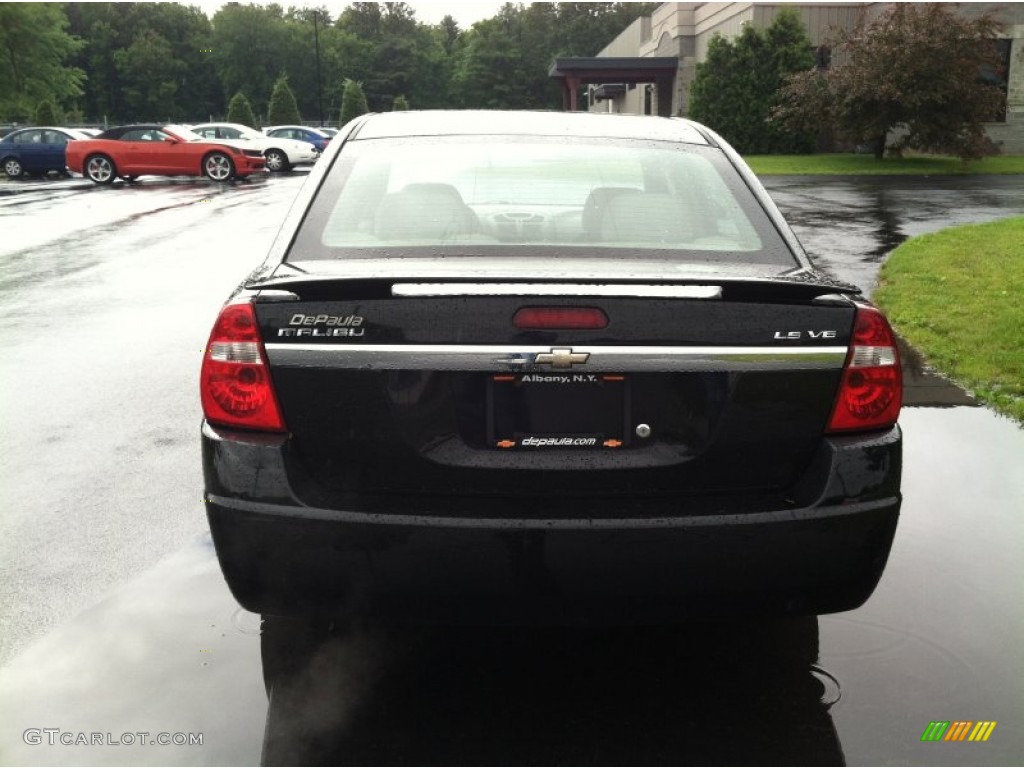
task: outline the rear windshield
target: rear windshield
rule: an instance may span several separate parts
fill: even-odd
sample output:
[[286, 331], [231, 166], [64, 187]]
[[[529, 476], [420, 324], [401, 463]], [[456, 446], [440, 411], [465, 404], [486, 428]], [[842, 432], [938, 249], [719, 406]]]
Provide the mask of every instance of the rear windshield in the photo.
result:
[[619, 258], [634, 254], [642, 258], [792, 265], [797, 263], [757, 201], [719, 149], [666, 142], [594, 139], [580, 141], [537, 137], [474, 137], [456, 136], [349, 141], [334, 162], [303, 223], [286, 260], [471, 256], [554, 255]]

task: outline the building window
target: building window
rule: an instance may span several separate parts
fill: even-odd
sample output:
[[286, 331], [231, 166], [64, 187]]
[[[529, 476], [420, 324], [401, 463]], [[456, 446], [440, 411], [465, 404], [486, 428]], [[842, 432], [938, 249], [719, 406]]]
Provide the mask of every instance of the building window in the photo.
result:
[[995, 41], [998, 58], [998, 63], [995, 69], [983, 68], [980, 79], [985, 84], [997, 86], [1002, 91], [1002, 99], [995, 115], [991, 118], [991, 122], [1005, 122], [1008, 91], [1008, 79], [1013, 39], [999, 39]]
[[814, 51], [816, 68], [821, 71], [830, 69], [831, 64], [832, 51], [830, 46], [824, 45], [819, 45]]

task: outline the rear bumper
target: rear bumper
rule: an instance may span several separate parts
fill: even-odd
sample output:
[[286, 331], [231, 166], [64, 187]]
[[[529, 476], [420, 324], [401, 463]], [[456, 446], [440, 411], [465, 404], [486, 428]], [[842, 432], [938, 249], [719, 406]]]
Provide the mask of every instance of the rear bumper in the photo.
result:
[[793, 493], [801, 505], [740, 513], [687, 515], [688, 500], [680, 498], [676, 515], [591, 518], [560, 517], [549, 509], [543, 517], [422, 515], [351, 511], [304, 506], [290, 489], [284, 467], [285, 438], [229, 432], [203, 424], [203, 446], [208, 518], [222, 569], [235, 597], [249, 610], [266, 613], [298, 613], [313, 609], [395, 614], [413, 619], [542, 621], [639, 620], [761, 613], [822, 613], [855, 608], [870, 596], [885, 566], [898, 518], [901, 435], [898, 428], [874, 436], [828, 438]]
[[311, 147], [307, 150], [297, 150], [289, 152], [289, 161], [292, 165], [307, 164], [313, 164], [320, 158], [320, 152]]

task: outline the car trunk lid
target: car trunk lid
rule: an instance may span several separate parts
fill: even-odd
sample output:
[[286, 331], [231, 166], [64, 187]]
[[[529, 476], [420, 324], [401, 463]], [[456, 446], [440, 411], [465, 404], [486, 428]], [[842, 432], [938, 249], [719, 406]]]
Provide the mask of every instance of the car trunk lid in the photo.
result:
[[[512, 278], [476, 271], [489, 281], [443, 279], [413, 271], [391, 277], [315, 275], [291, 269], [254, 282], [256, 312], [274, 383], [291, 436], [289, 456], [295, 491], [309, 500], [397, 495], [499, 498], [646, 497], [686, 494], [778, 493], [795, 480], [820, 442], [838, 387], [856, 311], [838, 285], [804, 276], [710, 279], [705, 275], [654, 282]], [[580, 308], [595, 310], [608, 319], [602, 327], [559, 327], [558, 317]], [[548, 310], [554, 322], [518, 328], [514, 318], [525, 308]]]

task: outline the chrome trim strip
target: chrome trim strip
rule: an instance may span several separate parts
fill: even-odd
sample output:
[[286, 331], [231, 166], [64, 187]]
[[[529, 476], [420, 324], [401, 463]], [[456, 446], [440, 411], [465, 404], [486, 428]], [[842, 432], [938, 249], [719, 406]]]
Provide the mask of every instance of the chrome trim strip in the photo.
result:
[[469, 345], [278, 344], [266, 344], [269, 363], [275, 366], [378, 370], [489, 371], [535, 371], [544, 373], [631, 372], [727, 371], [839, 369], [843, 366], [848, 350], [845, 346], [812, 347], [590, 346], [586, 347], [572, 346], [571, 352], [589, 354], [586, 363], [563, 368], [535, 364], [537, 355], [552, 353], [552, 346]]
[[392, 287], [392, 295], [405, 297], [472, 296], [603, 296], [625, 297], [713, 299], [721, 298], [722, 286], [712, 285], [595, 284], [576, 283], [395, 283]]

